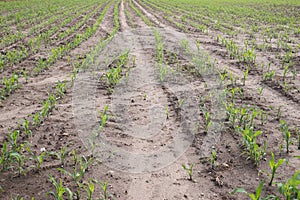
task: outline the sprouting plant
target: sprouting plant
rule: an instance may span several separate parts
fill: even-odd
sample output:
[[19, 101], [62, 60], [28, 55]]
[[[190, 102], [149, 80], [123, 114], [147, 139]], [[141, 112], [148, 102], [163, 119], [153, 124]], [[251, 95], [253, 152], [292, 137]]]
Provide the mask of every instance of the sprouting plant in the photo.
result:
[[259, 130], [254, 132], [253, 127], [246, 126], [244, 130], [242, 130], [242, 136], [243, 144], [244, 144], [246, 148], [245, 152], [248, 156], [248, 160], [250, 157], [254, 162], [257, 167], [259, 163], [265, 154], [266, 150], [266, 141], [264, 142], [264, 146], [262, 147], [259, 146], [256, 141], [257, 137], [262, 134], [262, 131]]
[[243, 193], [244, 193], [252, 200], [266, 200], [274, 198], [276, 198], [272, 195], [268, 195], [267, 197], [263, 198], [261, 197], [261, 193], [263, 188], [264, 182], [264, 180], [262, 180], [256, 190], [255, 194], [247, 192], [244, 188], [238, 188], [234, 189], [231, 193], [230, 191], [230, 194]]
[[268, 116], [268, 113], [264, 113], [263, 111], [260, 111], [260, 113], [261, 125], [265, 125], [264, 124]]
[[263, 81], [265, 81], [272, 80], [275, 75], [275, 71], [274, 70], [270, 70], [272, 71], [269, 71], [264, 74], [263, 75]]
[[46, 151], [42, 151], [41, 153], [37, 155], [33, 154], [34, 153], [30, 151], [31, 155], [32, 153], [32, 157], [31, 160], [32, 158], [35, 162], [36, 163], [34, 167], [35, 167], [38, 172], [41, 168], [41, 166], [45, 158], [49, 155]]
[[239, 87], [235, 87], [235, 88], [230, 89], [231, 95], [231, 102], [234, 103], [236, 93], [239, 92], [241, 92], [241, 89]]
[[289, 130], [289, 128], [285, 121], [284, 120], [280, 120], [280, 130], [283, 134], [283, 137], [285, 141], [286, 147], [286, 153], [289, 153], [289, 147], [291, 143], [292, 145], [292, 141], [290, 140], [291, 138], [291, 134]]
[[189, 53], [188, 42], [186, 39], [182, 39], [184, 40], [181, 40], [181, 45], [187, 53]]
[[289, 65], [288, 65], [284, 67], [283, 76], [283, 81], [287, 80], [286, 79], [286, 75], [288, 71], [289, 67]]
[[7, 147], [7, 143], [5, 140], [2, 145], [1, 155], [0, 162], [0, 166], [2, 166], [2, 171], [8, 170], [6, 169], [9, 167], [9, 163], [11, 162], [10, 156], [10, 152]]
[[146, 92], [143, 96], [143, 100], [146, 100], [147, 99], [147, 95]]
[[231, 82], [231, 85], [233, 88], [236, 84], [236, 79], [232, 73], [229, 73], [229, 77]]
[[40, 117], [40, 113], [37, 112], [33, 117], [33, 122], [35, 127], [36, 126], [40, 125], [41, 121]]
[[55, 155], [60, 159], [61, 165], [62, 166], [64, 166], [66, 157], [67, 157], [70, 151], [67, 151], [67, 149], [65, 145], [63, 148], [62, 147], [59, 153], [60, 154]]
[[215, 163], [217, 159], [217, 154], [215, 150], [213, 149], [211, 153], [211, 157], [210, 162], [211, 160], [211, 166], [213, 170], [215, 167]]
[[239, 126], [241, 126], [248, 111], [246, 111], [248, 110], [244, 107], [240, 109], [240, 113]]
[[27, 136], [32, 137], [32, 132], [29, 128], [29, 120], [27, 119], [23, 122], [22, 127], [24, 132]]
[[264, 87], [263, 86], [259, 88], [258, 89], [258, 94], [261, 95], [263, 91]]
[[178, 102], [178, 107], [181, 108], [184, 102], [184, 99], [179, 99]]
[[277, 120], [280, 120], [281, 116], [281, 110], [282, 106], [279, 106], [277, 110]]
[[55, 189], [55, 191], [50, 191], [48, 194], [52, 195], [55, 199], [56, 200], [64, 200], [64, 197], [63, 197], [66, 192], [69, 194], [69, 199], [72, 200], [73, 198], [73, 194], [71, 190], [70, 189], [63, 186], [62, 181], [60, 178], [59, 183], [57, 182], [53, 176], [49, 175], [50, 182], [54, 185]]
[[245, 84], [249, 70], [248, 71], [248, 67], [245, 72], [243, 74], [243, 80], [242, 78], [243, 82], [243, 85], [245, 85]]
[[63, 97], [66, 91], [66, 81], [63, 82], [59, 81], [58, 82], [56, 88], [56, 97], [59, 98]]
[[271, 158], [269, 162], [269, 165], [272, 171], [271, 179], [269, 183], [269, 186], [271, 186], [273, 182], [273, 181], [276, 171], [285, 161], [284, 159], [280, 159], [276, 162], [278, 163], [275, 163], [275, 157], [273, 152], [271, 152]]
[[296, 171], [292, 177], [285, 182], [287, 183], [277, 183], [277, 186], [280, 194], [283, 195], [284, 199], [289, 200], [293, 200], [300, 199], [300, 188], [299, 190], [300, 182], [300, 176], [299, 171]]
[[293, 76], [293, 80], [295, 80], [297, 76], [297, 69], [295, 67], [292, 71]]
[[86, 172], [91, 161], [91, 159], [86, 159], [85, 156], [81, 156], [78, 160], [78, 158], [76, 158], [77, 162], [76, 162], [72, 171], [73, 172], [70, 172], [62, 168], [58, 168], [58, 170], [64, 173], [69, 176], [79, 185], [80, 183], [80, 181], [84, 176]]
[[14, 130], [13, 132], [9, 133], [8, 138], [9, 136], [8, 140], [9, 139], [8, 141], [11, 147], [13, 152], [19, 152], [20, 150], [20, 146], [17, 141], [17, 140], [19, 136], [19, 130]]
[[103, 192], [103, 198], [101, 199], [106, 200], [107, 200], [108, 197], [112, 195], [108, 195], [107, 192], [108, 181], [103, 182], [96, 180], [96, 183], [99, 184]]
[[18, 175], [20, 176], [23, 171], [25, 175], [25, 172], [23, 168], [24, 160], [25, 155], [24, 157], [24, 155], [17, 152], [12, 152], [12, 154], [11, 152], [9, 156], [12, 157], [10, 158], [16, 161], [18, 166]]
[[205, 118], [205, 123], [206, 121], [205, 126], [205, 132], [208, 133], [208, 131], [212, 123], [211, 121], [210, 114], [205, 108], [205, 106], [202, 110], [203, 113]]
[[192, 181], [193, 172], [193, 168], [195, 165], [196, 164], [192, 164], [188, 166], [187, 164], [187, 166], [183, 164], [182, 163], [182, 168], [188, 173], [189, 179], [190, 180]]
[[227, 76], [228, 78], [228, 73], [225, 69], [223, 72], [219, 72], [220, 80], [221, 78], [221, 82], [222, 84], [225, 80]]
[[25, 81], [27, 84], [28, 80], [28, 75], [26, 69], [24, 68], [22, 72], [24, 79], [25, 77]]
[[90, 180], [87, 184], [86, 190], [87, 192], [88, 197], [87, 195], [87, 200], [92, 200], [92, 196], [94, 192], [95, 188], [94, 183], [91, 181]]
[[165, 110], [166, 118], [167, 119], [169, 119], [169, 107], [167, 105]]
[[108, 112], [108, 105], [105, 105], [103, 112], [99, 111], [98, 112], [101, 120], [100, 123], [100, 129], [103, 129], [108, 119], [107, 110]]

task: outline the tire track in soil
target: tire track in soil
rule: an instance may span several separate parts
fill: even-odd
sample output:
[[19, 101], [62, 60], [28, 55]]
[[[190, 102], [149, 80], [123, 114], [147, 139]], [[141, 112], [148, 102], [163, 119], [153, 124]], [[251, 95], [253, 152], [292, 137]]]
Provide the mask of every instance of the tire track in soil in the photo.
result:
[[107, 12], [103, 20], [107, 25], [103, 31], [103, 27], [99, 27], [94, 35], [77, 47], [70, 52], [71, 62], [64, 58], [48, 68], [50, 69], [42, 73], [36, 77], [29, 77], [28, 83], [26, 84], [24, 79], [20, 80], [22, 87], [9, 96], [6, 100], [2, 102], [0, 109], [1, 114], [0, 117], [0, 141], [2, 141], [4, 136], [2, 134], [7, 132], [8, 129], [13, 129], [26, 117], [30, 114], [34, 113], [36, 110], [41, 109], [40, 102], [47, 97], [48, 93], [54, 91], [52, 87], [58, 80], [62, 81], [65, 80], [70, 81], [70, 75], [73, 71], [73, 67], [72, 62], [78, 60], [78, 55], [84, 55], [89, 52], [91, 48], [99, 42], [100, 38], [104, 39], [108, 36], [107, 32], [113, 29], [113, 19], [111, 13], [113, 13], [113, 4]]
[[[75, 123], [85, 145], [89, 146], [87, 139], [92, 136], [86, 135], [98, 124], [95, 120], [96, 115], [92, 108], [95, 104], [100, 105], [110, 104], [109, 107], [112, 113], [113, 119], [108, 122], [103, 134], [98, 138], [96, 144], [114, 143], [118, 147], [125, 149], [125, 153], [119, 152], [112, 158], [108, 160], [108, 166], [118, 169], [117, 171], [107, 172], [113, 177], [119, 177], [112, 181], [112, 185], [117, 179], [117, 184], [120, 184], [120, 179], [127, 183], [131, 180], [130, 186], [125, 192], [125, 196], [119, 199], [182, 199], [188, 197], [192, 199], [205, 199], [219, 196], [217, 194], [208, 190], [203, 190], [201, 195], [197, 192], [199, 187], [192, 182], [186, 180], [186, 172], [183, 171], [181, 164], [198, 162], [198, 155], [195, 148], [189, 147], [186, 153], [180, 156], [180, 160], [173, 162], [168, 166], [155, 172], [141, 173], [127, 173], [121, 172], [128, 170], [134, 172], [134, 167], [138, 168], [151, 163], [144, 163], [145, 160], [127, 157], [127, 153], [141, 154], [153, 151], [158, 151], [173, 141], [179, 131], [187, 133], [191, 131], [192, 127], [191, 123], [197, 121], [199, 114], [193, 113], [198, 110], [198, 105], [195, 100], [189, 101], [188, 98], [196, 98], [193, 94], [193, 90], [189, 89], [186, 84], [191, 84], [180, 79], [180, 74], [172, 74], [166, 86], [163, 86], [158, 79], [157, 69], [154, 68], [155, 64], [151, 55], [155, 52], [155, 42], [152, 30], [143, 29], [130, 32], [123, 32], [123, 42], [122, 47], [131, 47], [130, 54], [136, 57], [136, 67], [130, 71], [129, 76], [119, 83], [115, 89], [112, 97], [102, 97], [94, 102], [87, 94], [95, 94], [97, 97], [104, 93], [95, 91], [92, 86], [97, 83], [90, 81], [91, 77], [83, 75], [79, 78], [82, 82], [73, 89], [76, 90], [81, 90], [86, 92], [84, 94], [79, 92], [79, 96], [75, 97], [75, 113], [85, 111], [84, 116], [91, 116], [85, 119], [75, 114]], [[186, 98], [187, 105], [182, 108], [181, 114], [176, 113], [176, 100]], [[110, 43], [108, 51], [114, 49], [116, 54], [121, 52], [119, 44]], [[212, 187], [212, 182], [202, 177], [196, 177], [200, 180], [198, 185], [208, 185]], [[166, 121], [165, 110], [166, 105], [170, 107], [169, 115], [171, 117]], [[106, 153], [111, 154], [111, 150], [100, 150], [100, 154]], [[105, 59], [102, 55], [99, 62], [104, 63]], [[104, 52], [101, 54], [107, 56], [110, 52]], [[122, 21], [123, 27], [126, 27], [126, 22]], [[99, 175], [99, 172], [95, 171], [95, 176]], [[119, 20], [125, 20], [121, 16]], [[175, 35], [169, 34], [170, 38]], [[135, 45], [129, 44], [125, 44], [131, 42]], [[80, 104], [81, 100], [85, 104]], [[196, 167], [200, 171], [200, 166]], [[144, 98], [145, 93], [148, 96]], [[175, 150], [173, 153], [178, 154]]]
[[[232, 168], [228, 170], [217, 171], [210, 179], [216, 181], [216, 177], [219, 177], [224, 180], [224, 189], [217, 192], [216, 189], [216, 185], [210, 186], [213, 181], [207, 182], [204, 178], [208, 175], [202, 174], [200, 179], [203, 184], [203, 188], [200, 196], [196, 196], [190, 199], [220, 199], [221, 197], [226, 198], [236, 198], [228, 195], [228, 191], [240, 185], [243, 185], [251, 190], [255, 189], [252, 185], [257, 185], [259, 181], [250, 181], [246, 175], [242, 176], [237, 179], [230, 176], [233, 174], [240, 174], [239, 170], [243, 171], [244, 167], [240, 166], [240, 169]], [[162, 182], [160, 186], [172, 182], [171, 180], [163, 181], [161, 177], [157, 179], [152, 179], [152, 175], [140, 175], [132, 176], [133, 180], [130, 194], [128, 199], [148, 199], [161, 199], [163, 198], [168, 199], [165, 194], [173, 186], [166, 187], [164, 192], [155, 190], [156, 186], [151, 186], [152, 180], [157, 183]], [[295, 111], [299, 110], [299, 104], [287, 99], [272, 88], [266, 87], [262, 94], [269, 97], [265, 102], [260, 102], [261, 105], [272, 105], [276, 106], [279, 105], [283, 106], [284, 116], [288, 123], [296, 124], [297, 125], [299, 121], [299, 115]], [[230, 163], [232, 158], [236, 164], [244, 163], [244, 159], [239, 158], [240, 151], [238, 145], [230, 145], [230, 141], [236, 143], [236, 139], [226, 136], [222, 134], [223, 140], [225, 138], [229, 147], [233, 151], [223, 158], [229, 158], [229, 160], [222, 160]], [[246, 87], [250, 92], [249, 96], [257, 96], [257, 90], [260, 86], [260, 77], [255, 75], [247, 75], [249, 76], [246, 83]], [[242, 77], [244, 72], [232, 66], [228, 69], [237, 77]], [[246, 174], [251, 174], [256, 177], [256, 172], [253, 168], [249, 166], [250, 172], [244, 172]], [[227, 151], [227, 144], [226, 147], [222, 145], [218, 148], [222, 154]], [[217, 55], [218, 60], [222, 61], [217, 65], [221, 68], [223, 62], [229, 64]], [[178, 198], [174, 194], [170, 199], [182, 199], [182, 196]], [[203, 48], [206, 52], [210, 52], [205, 44]], [[154, 14], [147, 14], [148, 17], [158, 17]], [[214, 191], [219, 194], [206, 192], [209, 187], [209, 190]], [[296, 161], [289, 170], [298, 165]], [[199, 194], [199, 187], [194, 192], [194, 194]], [[164, 190], [164, 187], [160, 187], [161, 190]], [[273, 137], [278, 137], [276, 133]], [[239, 194], [237, 198], [242, 198]], [[265, 169], [266, 165], [261, 167]], [[233, 182], [239, 182], [237, 185]], [[192, 38], [196, 38], [192, 34]], [[248, 179], [248, 183], [244, 181]], [[202, 195], [204, 190], [204, 198]], [[200, 168], [204, 166], [201, 164]], [[197, 158], [194, 160], [198, 160], [198, 156]], [[167, 167], [165, 171], [168, 171]], [[190, 154], [193, 155], [194, 152]]]

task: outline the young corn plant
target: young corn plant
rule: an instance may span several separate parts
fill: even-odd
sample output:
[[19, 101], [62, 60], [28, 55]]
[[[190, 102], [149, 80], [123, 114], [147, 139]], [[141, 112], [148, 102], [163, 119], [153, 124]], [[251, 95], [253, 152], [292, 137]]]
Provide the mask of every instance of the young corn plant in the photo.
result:
[[63, 186], [62, 179], [61, 181], [60, 179], [58, 183], [53, 176], [49, 175], [50, 182], [54, 185], [55, 189], [55, 191], [50, 191], [47, 195], [49, 196], [50, 195], [56, 200], [64, 200], [64, 194], [67, 193], [68, 193], [69, 197], [70, 200], [74, 199], [73, 198], [73, 192], [68, 188]]
[[25, 134], [26, 135], [30, 137], [32, 137], [32, 132], [29, 128], [29, 120], [27, 119], [23, 122], [22, 127], [23, 131]]
[[166, 119], [169, 119], [169, 106], [166, 106], [165, 115], [166, 113]]
[[193, 168], [195, 165], [196, 164], [192, 164], [188, 166], [189, 165], [186, 165], [182, 164], [182, 168], [188, 173], [189, 179], [190, 181], [194, 180], [192, 179], [193, 173]]
[[244, 193], [252, 200], [265, 200], [276, 199], [276, 197], [272, 195], [268, 195], [267, 197], [261, 197], [261, 195], [264, 183], [264, 180], [262, 180], [259, 185], [256, 189], [255, 195], [254, 193], [250, 193], [248, 192], [243, 188], [239, 188], [235, 189], [231, 192], [229, 193], [232, 194], [240, 193]]
[[74, 182], [78, 185], [82, 184], [80, 183], [85, 174], [88, 169], [88, 167], [91, 161], [91, 159], [87, 159], [83, 156], [78, 159], [77, 157], [75, 163], [72, 173], [62, 168], [58, 168], [58, 170], [64, 173], [72, 178]]
[[247, 160], [248, 159], [252, 159], [257, 167], [259, 163], [262, 158], [264, 157], [266, 149], [266, 142], [264, 142], [264, 146], [262, 147], [259, 146], [256, 141], [257, 137], [262, 134], [262, 131], [255, 131], [254, 132], [253, 127], [246, 126], [244, 130], [242, 132], [242, 136], [243, 144], [245, 145], [246, 149], [244, 153], [246, 153], [248, 156]]
[[210, 158], [211, 164], [211, 168], [214, 169], [215, 167], [216, 162], [217, 158], [217, 154], [215, 150], [213, 149], [211, 153], [211, 160]]
[[92, 200], [92, 196], [95, 190], [95, 186], [93, 182], [91, 181], [89, 181], [86, 186], [87, 198], [87, 200]]
[[300, 182], [300, 176], [299, 171], [296, 171], [292, 177], [293, 178], [288, 179], [285, 183], [277, 183], [278, 190], [280, 194], [284, 197], [285, 200], [296, 200], [300, 199], [300, 188], [299, 190]]
[[108, 105], [105, 105], [103, 112], [99, 111], [98, 112], [101, 120], [99, 125], [100, 129], [103, 129], [108, 119], [108, 115], [107, 113], [108, 109]]
[[285, 159], [279, 159], [276, 164], [275, 159], [275, 157], [273, 152], [271, 152], [271, 158], [269, 162], [269, 166], [270, 166], [272, 172], [271, 177], [271, 181], [270, 179], [269, 186], [271, 186], [273, 182], [273, 181], [276, 171], [285, 161]]
[[35, 163], [33, 167], [37, 170], [35, 171], [39, 171], [41, 170], [41, 166], [44, 161], [44, 159], [50, 154], [45, 151], [42, 151], [40, 154], [36, 155], [32, 152], [30, 150], [30, 152], [32, 156], [31, 158]]
[[285, 83], [286, 79], [286, 76], [289, 69], [289, 66], [288, 65], [284, 67], [283, 76], [283, 80]]
[[245, 87], [245, 81], [246, 83], [247, 76], [249, 72], [248, 67], [244, 73], [243, 72], [243, 77], [242, 82], [243, 80], [243, 84]]
[[65, 95], [66, 91], [66, 81], [63, 82], [59, 81], [58, 82], [56, 88], [56, 96], [57, 98], [61, 98]]
[[205, 108], [203, 108], [202, 111], [204, 115], [205, 119], [205, 131], [207, 134], [212, 123], [211, 120], [210, 113], [208, 111], [207, 112]]
[[291, 138], [291, 134], [289, 130], [289, 128], [285, 121], [284, 120], [280, 120], [280, 131], [282, 132], [285, 143], [286, 149], [286, 153], [289, 153], [289, 148], [290, 144], [292, 144]]
[[5, 140], [2, 145], [1, 155], [0, 160], [0, 166], [2, 166], [2, 170], [0, 171], [6, 171], [9, 167], [10, 163], [12, 162], [10, 158], [10, 152], [7, 147], [7, 143]]
[[103, 196], [102, 194], [103, 198], [100, 200], [107, 200], [109, 196], [110, 197], [114, 197], [111, 195], [109, 195], [107, 191], [108, 181], [103, 182], [96, 180], [95, 180], [98, 185], [100, 185], [101, 188], [103, 192]]
[[15, 160], [13, 161], [17, 162], [18, 173], [19, 177], [23, 172], [24, 176], [26, 173], [23, 167], [24, 163], [25, 155], [22, 154], [17, 152], [13, 152], [8, 156], [10, 156], [12, 160]]
[[65, 165], [65, 161], [70, 152], [70, 149], [68, 152], [66, 146], [65, 146], [62, 148], [61, 149], [59, 153], [55, 153], [54, 155], [59, 159], [61, 163], [60, 162], [61, 166], [64, 166]]

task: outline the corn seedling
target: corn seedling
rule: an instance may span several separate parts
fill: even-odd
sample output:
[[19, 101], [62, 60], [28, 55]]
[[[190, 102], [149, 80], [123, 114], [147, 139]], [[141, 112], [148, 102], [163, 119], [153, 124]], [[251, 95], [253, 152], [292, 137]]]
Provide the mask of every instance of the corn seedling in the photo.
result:
[[7, 142], [5, 141], [4, 140], [1, 152], [0, 165], [1, 167], [2, 165], [2, 171], [4, 171], [8, 169], [9, 167], [9, 165], [11, 161], [10, 153], [8, 149], [7, 148]]
[[271, 71], [269, 71], [263, 74], [263, 81], [267, 81], [270, 80], [270, 81], [274, 79], [273, 78], [275, 75], [275, 71], [273, 70]]
[[32, 132], [29, 128], [29, 121], [26, 119], [23, 123], [22, 125], [23, 131], [25, 134], [26, 135], [30, 137], [32, 137]]
[[105, 105], [103, 112], [99, 111], [98, 112], [101, 120], [100, 123], [100, 129], [103, 129], [108, 119], [107, 110], [108, 112], [108, 105]]
[[283, 76], [283, 81], [287, 80], [286, 79], [286, 77], [289, 67], [288, 65], [284, 67]]
[[277, 110], [277, 116], [276, 114], [277, 120], [280, 120], [281, 116], [281, 110], [282, 106], [279, 106]]
[[264, 182], [264, 180], [262, 180], [256, 190], [255, 194], [247, 192], [244, 188], [239, 188], [235, 189], [231, 192], [229, 193], [232, 194], [240, 193], [244, 193], [252, 200], [266, 200], [270, 199], [275, 198], [273, 195], [269, 195], [266, 197], [265, 198], [261, 197], [261, 193], [263, 188]]
[[249, 70], [248, 71], [248, 67], [244, 73], [243, 72], [243, 77], [242, 82], [243, 80], [243, 85], [245, 85], [245, 84]]
[[293, 176], [284, 183], [277, 183], [278, 190], [280, 194], [284, 197], [285, 200], [295, 200], [300, 199], [300, 188], [299, 190], [300, 182], [300, 175], [298, 170], [297, 172], [295, 172]]
[[67, 192], [69, 195], [69, 199], [71, 200], [73, 199], [73, 195], [72, 191], [68, 188], [64, 187], [62, 183], [62, 180], [59, 180], [59, 183], [57, 182], [53, 176], [49, 175], [50, 182], [54, 185], [55, 189], [55, 191], [51, 191], [47, 194], [50, 195], [56, 200], [64, 200], [64, 194]]
[[251, 158], [254, 162], [257, 167], [261, 159], [265, 155], [266, 147], [266, 142], [264, 142], [264, 146], [262, 147], [259, 146], [256, 141], [257, 137], [262, 134], [262, 131], [255, 131], [254, 132], [253, 127], [246, 126], [244, 130], [242, 132], [242, 137], [243, 143], [246, 147], [244, 154], [245, 152], [248, 156], [247, 160]]
[[8, 140], [13, 152], [18, 152], [20, 151], [20, 147], [21, 147], [17, 142], [17, 140], [19, 136], [19, 130], [16, 130], [10, 133], [9, 134], [9, 140]]
[[32, 155], [31, 159], [34, 160], [35, 163], [34, 168], [38, 171], [40, 171], [41, 167], [42, 164], [44, 160], [44, 159], [50, 154], [45, 151], [43, 151], [38, 155], [34, 155], [30, 150], [30, 152]]
[[184, 99], [179, 99], [178, 102], [178, 107], [181, 108], [184, 102]]
[[65, 160], [70, 152], [71, 151], [67, 151], [67, 149], [65, 145], [63, 148], [62, 147], [60, 151], [58, 155], [58, 153], [55, 153], [55, 155], [58, 159], [59, 157], [60, 163], [61, 161], [61, 166], [64, 166], [65, 162]]
[[78, 159], [79, 158], [76, 158], [76, 162], [72, 171], [73, 172], [70, 172], [62, 168], [58, 168], [58, 170], [64, 173], [72, 178], [74, 182], [78, 184], [79, 186], [81, 180], [84, 176], [86, 172], [91, 161], [91, 159], [88, 160], [83, 156]]
[[58, 98], [62, 98], [66, 92], [66, 81], [63, 82], [59, 81], [58, 82], [56, 88], [56, 97]]
[[263, 86], [259, 88], [258, 89], [258, 94], [261, 95], [263, 91], [264, 87]]
[[290, 144], [292, 144], [291, 138], [291, 134], [289, 130], [289, 128], [285, 121], [284, 120], [280, 120], [280, 131], [282, 132], [285, 143], [286, 149], [286, 153], [289, 153], [289, 148]]
[[102, 194], [103, 198], [100, 200], [107, 200], [109, 196], [113, 196], [112, 195], [108, 195], [107, 191], [108, 181], [103, 182], [96, 180], [96, 183], [99, 184], [103, 192], [103, 196]]
[[169, 107], [167, 105], [165, 110], [166, 118], [167, 119], [169, 119]]
[[37, 112], [33, 117], [33, 122], [34, 126], [36, 126], [40, 125], [41, 121], [40, 117], [40, 113]]
[[192, 164], [188, 166], [183, 164], [182, 163], [182, 168], [188, 173], [189, 179], [190, 180], [192, 181], [193, 172], [193, 168], [195, 164]]
[[293, 80], [295, 80], [297, 76], [297, 69], [295, 68], [291, 71], [293, 75]]
[[215, 164], [217, 159], [217, 154], [215, 150], [213, 149], [211, 153], [211, 157], [210, 162], [211, 160], [211, 166], [213, 170], [215, 168]]
[[25, 172], [23, 168], [24, 160], [25, 156], [17, 152], [13, 152], [8, 155], [12, 158], [11, 159], [16, 161], [18, 166], [18, 175], [20, 176], [22, 173], [22, 171], [25, 175]]
[[95, 188], [94, 183], [91, 181], [90, 180], [87, 184], [86, 190], [87, 194], [87, 200], [92, 200], [92, 196], [94, 192]]
[[205, 118], [205, 132], [208, 133], [208, 131], [212, 123], [211, 121], [210, 114], [207, 110], [206, 112], [205, 106], [202, 110], [203, 113]]
[[271, 181], [270, 179], [269, 186], [271, 186], [273, 182], [273, 181], [276, 171], [285, 161], [284, 159], [279, 159], [276, 164], [275, 159], [275, 157], [273, 152], [271, 152], [271, 158], [269, 162], [269, 166], [270, 166], [272, 172], [271, 177]]

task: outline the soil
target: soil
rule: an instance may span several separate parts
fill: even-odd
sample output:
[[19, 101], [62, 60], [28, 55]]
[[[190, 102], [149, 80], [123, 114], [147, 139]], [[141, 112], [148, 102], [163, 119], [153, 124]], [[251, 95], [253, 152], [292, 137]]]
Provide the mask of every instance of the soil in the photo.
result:
[[[226, 68], [236, 77], [243, 77], [244, 70], [237, 60], [231, 60], [223, 47], [214, 40], [218, 33], [215, 29], [207, 35], [185, 23], [185, 33], [173, 23], [165, 19], [163, 13], [136, 0], [132, 0], [133, 5], [139, 9], [154, 25], [156, 30], [161, 34], [164, 46], [164, 57], [170, 65], [164, 66], [168, 73], [161, 79], [156, 55], [157, 51], [154, 31], [138, 15], [129, 5], [129, 1], [122, 0], [119, 7], [120, 30], [108, 43], [96, 58], [92, 70], [80, 71], [77, 75], [74, 86], [70, 86], [74, 63], [82, 58], [102, 39], [107, 39], [114, 28], [114, 2], [109, 8], [99, 28], [94, 35], [68, 54], [69, 58], [61, 59], [44, 72], [36, 76], [30, 76], [28, 82], [21, 80], [22, 87], [1, 102], [0, 113], [0, 141], [4, 141], [9, 131], [14, 129], [29, 115], [41, 109], [40, 102], [46, 99], [49, 93], [54, 92], [57, 81], [67, 81], [68, 89], [49, 116], [39, 127], [34, 128], [30, 142], [35, 153], [44, 148], [48, 151], [59, 151], [64, 147], [88, 158], [93, 154], [95, 162], [88, 168], [84, 179], [92, 178], [108, 182], [108, 193], [114, 197], [108, 199], [173, 199], [245, 199], [244, 195], [234, 195], [228, 194], [235, 188], [242, 187], [253, 193], [262, 179], [268, 180], [270, 152], [274, 152], [277, 158], [283, 156], [289, 159], [289, 165], [283, 165], [278, 169], [281, 176], [275, 177], [276, 182], [292, 176], [295, 170], [299, 170], [300, 160], [292, 157], [300, 154], [295, 144], [291, 145], [290, 154], [278, 151], [281, 135], [277, 118], [277, 109], [281, 107], [281, 116], [292, 128], [299, 127], [300, 121], [300, 92], [286, 93], [276, 85], [276, 82], [262, 83], [262, 72], [256, 71], [249, 74], [243, 89], [243, 96], [237, 96], [236, 105], [255, 105], [260, 109], [268, 112], [268, 118], [264, 125], [256, 122], [258, 128], [265, 133], [259, 140], [262, 146], [264, 141], [268, 141], [267, 155], [257, 168], [243, 153], [240, 136], [232, 130], [228, 122], [224, 121], [224, 110], [218, 103], [218, 93], [211, 97], [211, 91], [220, 92], [214, 81], [215, 71], [210, 74], [198, 73], [191, 58], [182, 49], [181, 41], [187, 40], [194, 53], [198, 48], [193, 43], [200, 41], [203, 60], [208, 54], [218, 70]], [[7, 200], [19, 195], [26, 199], [53, 199], [46, 194], [54, 188], [48, 178], [49, 174], [64, 181], [64, 186], [72, 189], [76, 188], [70, 178], [57, 170], [61, 165], [59, 160], [49, 156], [42, 165], [42, 169], [38, 172], [30, 170], [25, 177], [9, 172], [1, 173], [0, 184], [5, 191], [0, 193], [0, 199]], [[118, 56], [129, 49], [129, 59], [126, 65], [129, 70], [115, 87], [112, 93], [108, 92], [107, 88], [102, 79]], [[36, 61], [32, 57], [47, 54], [49, 49], [45, 48], [39, 55], [33, 55], [2, 73], [0, 78], [10, 74], [16, 69], [25, 68], [30, 71]], [[200, 108], [204, 100], [207, 109], [214, 113], [212, 129], [208, 132], [205, 131], [205, 119]], [[103, 110], [108, 105], [108, 120], [104, 128], [99, 131], [99, 112]], [[217, 153], [217, 163], [213, 170], [210, 164], [210, 153], [213, 148]], [[181, 165], [194, 165], [192, 181]], [[268, 63], [272, 53], [258, 54], [259, 62]], [[276, 187], [264, 185], [264, 193], [276, 193]], [[104, 5], [88, 20], [91, 24], [100, 15]], [[73, 164], [72, 158], [68, 158], [64, 168], [71, 171]], [[275, 60], [273, 67], [279, 75], [279, 63]], [[102, 192], [100, 187], [96, 186], [95, 198]], [[257, 92], [260, 87], [264, 87], [261, 96]], [[68, 42], [69, 39], [62, 41], [57, 40], [56, 44]], [[173, 62], [175, 55], [179, 65]], [[93, 150], [90, 141], [96, 144]], [[81, 19], [74, 19], [72, 24]], [[241, 80], [236, 83], [242, 85]]]

